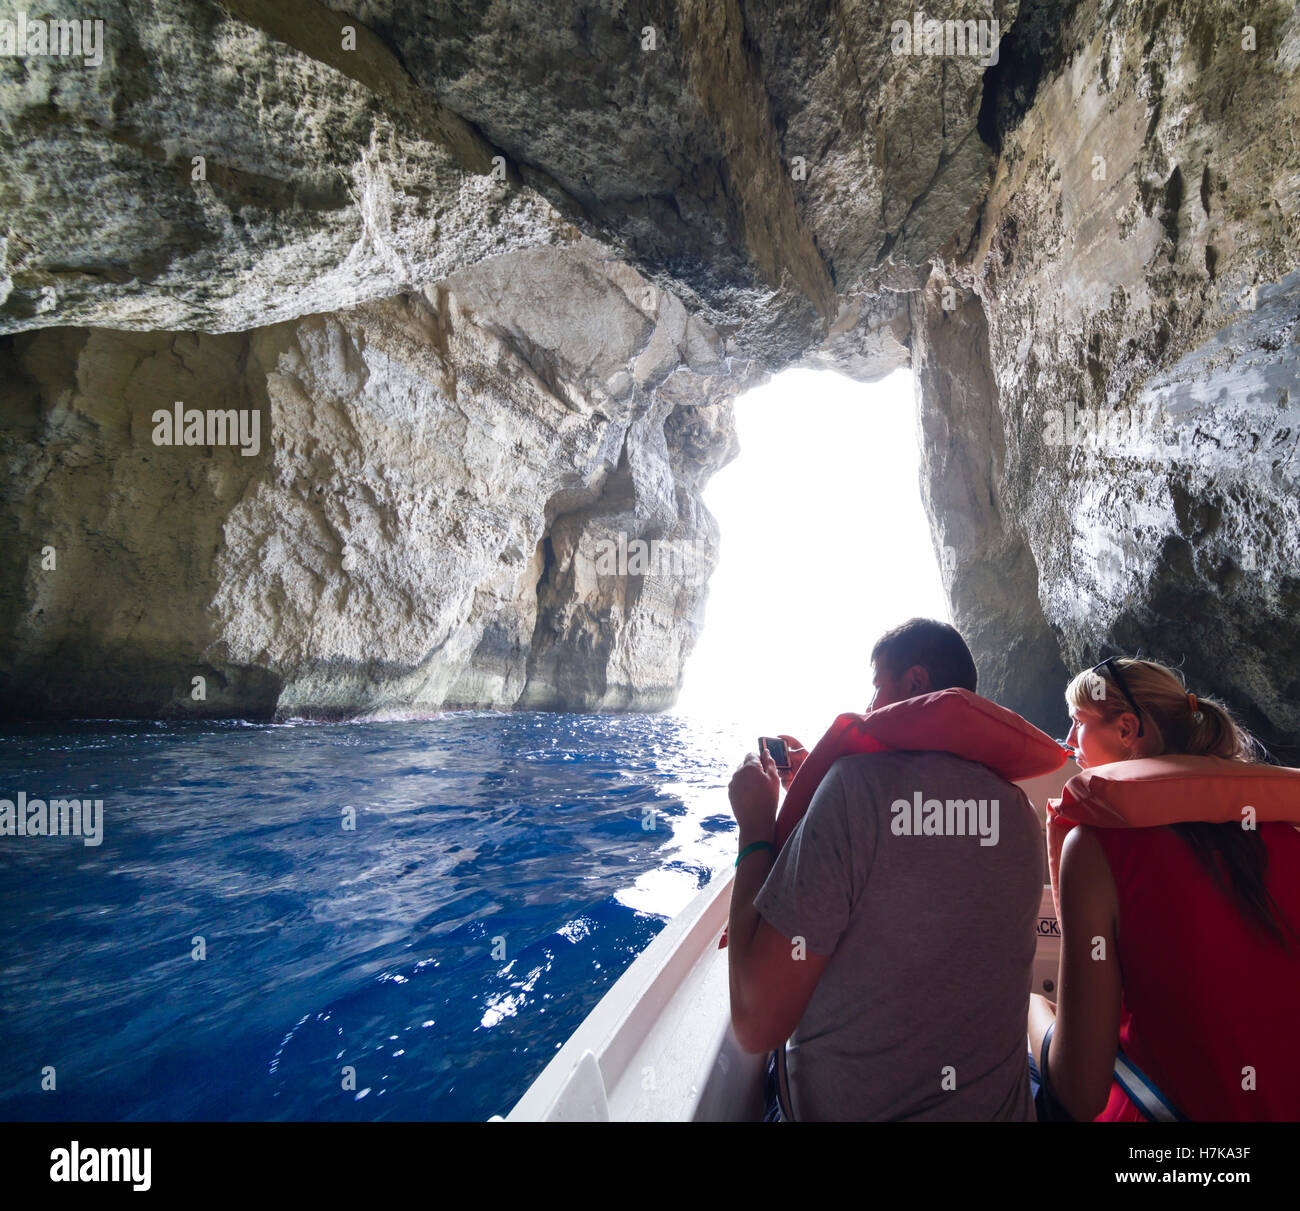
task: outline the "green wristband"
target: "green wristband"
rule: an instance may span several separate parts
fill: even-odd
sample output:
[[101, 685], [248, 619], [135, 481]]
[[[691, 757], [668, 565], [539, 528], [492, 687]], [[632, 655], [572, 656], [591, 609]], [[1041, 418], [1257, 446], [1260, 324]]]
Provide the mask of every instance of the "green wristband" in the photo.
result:
[[772, 842], [766, 841], [756, 841], [745, 847], [739, 854], [734, 865], [738, 867], [741, 860], [751, 853], [764, 848], [770, 850], [775, 854], [775, 847]]

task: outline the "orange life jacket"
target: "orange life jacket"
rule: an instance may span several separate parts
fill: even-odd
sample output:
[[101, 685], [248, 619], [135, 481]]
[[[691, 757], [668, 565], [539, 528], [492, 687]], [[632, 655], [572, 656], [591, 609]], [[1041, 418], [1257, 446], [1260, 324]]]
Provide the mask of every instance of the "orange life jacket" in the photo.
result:
[[1053, 772], [1064, 764], [1067, 756], [1057, 742], [1013, 712], [966, 689], [952, 688], [908, 699], [862, 714], [840, 714], [809, 754], [793, 780], [777, 818], [775, 844], [779, 851], [806, 811], [817, 787], [839, 757], [885, 751], [942, 751], [983, 765], [1011, 783]]
[[1059, 869], [1064, 836], [1078, 823], [1106, 828], [1145, 828], [1184, 822], [1285, 822], [1300, 825], [1300, 769], [1243, 762], [1208, 756], [1164, 755], [1117, 762], [1084, 770], [1066, 783], [1061, 799], [1049, 801], [1047, 825], [1049, 868], [1054, 902], [1059, 920]]
[[[776, 820], [775, 845], [780, 850], [805, 813], [818, 786], [839, 757], [889, 751], [940, 751], [982, 764], [1011, 783], [1054, 772], [1066, 762], [1065, 752], [1057, 742], [1010, 710], [965, 689], [953, 688], [907, 699], [863, 714], [840, 714], [810, 752], [792, 781]], [[726, 947], [727, 936], [724, 930], [718, 948]]]

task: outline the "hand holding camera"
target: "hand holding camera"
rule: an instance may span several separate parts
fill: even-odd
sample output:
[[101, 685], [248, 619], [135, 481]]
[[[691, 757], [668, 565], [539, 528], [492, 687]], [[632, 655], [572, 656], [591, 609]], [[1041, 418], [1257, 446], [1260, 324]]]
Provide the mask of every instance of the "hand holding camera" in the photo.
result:
[[760, 755], [765, 750], [771, 756], [779, 774], [782, 787], [787, 790], [808, 754], [803, 745], [792, 736], [782, 734], [775, 737], [760, 737], [759, 742]]

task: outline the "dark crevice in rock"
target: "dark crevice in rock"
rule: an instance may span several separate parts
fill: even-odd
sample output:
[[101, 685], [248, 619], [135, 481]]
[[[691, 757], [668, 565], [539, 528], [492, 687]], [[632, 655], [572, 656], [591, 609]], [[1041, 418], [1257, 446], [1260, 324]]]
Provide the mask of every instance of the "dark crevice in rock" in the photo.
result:
[[1179, 216], [1184, 196], [1184, 184], [1181, 170], [1176, 164], [1164, 186], [1160, 220], [1173, 247], [1172, 255], [1176, 255], [1179, 238]]
[[1022, 0], [1013, 25], [1003, 32], [999, 46], [999, 62], [986, 69], [977, 126], [980, 136], [989, 147], [1000, 153], [1007, 135], [1016, 128], [1032, 106], [1042, 82], [1054, 74], [1068, 61], [1073, 48], [1072, 20], [1081, 0]]

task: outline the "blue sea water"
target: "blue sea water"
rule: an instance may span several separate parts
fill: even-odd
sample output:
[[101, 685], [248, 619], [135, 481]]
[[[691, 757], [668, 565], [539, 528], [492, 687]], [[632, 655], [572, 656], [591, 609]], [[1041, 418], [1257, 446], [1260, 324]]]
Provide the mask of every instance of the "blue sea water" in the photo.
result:
[[[98, 722], [11, 726], [0, 731], [0, 798], [98, 798], [105, 802], [102, 845], [71, 837], [0, 837], [0, 1120], [480, 1120], [507, 1111], [630, 961], [735, 851], [724, 786], [751, 741], [732, 729], [674, 716], [464, 712], [419, 722], [300, 724]], [[355, 1068], [355, 1088], [345, 1088], [345, 1067]], [[41, 1089], [50, 1066], [56, 1088]]]

